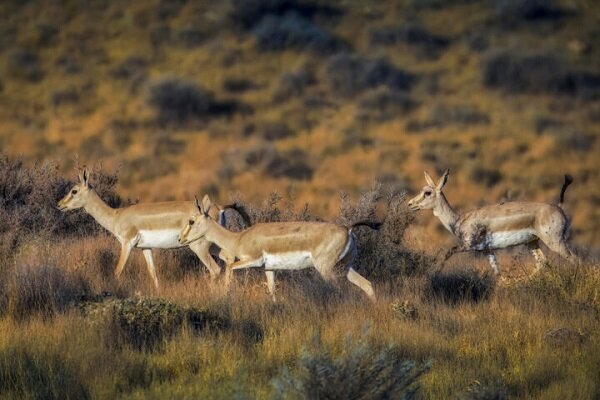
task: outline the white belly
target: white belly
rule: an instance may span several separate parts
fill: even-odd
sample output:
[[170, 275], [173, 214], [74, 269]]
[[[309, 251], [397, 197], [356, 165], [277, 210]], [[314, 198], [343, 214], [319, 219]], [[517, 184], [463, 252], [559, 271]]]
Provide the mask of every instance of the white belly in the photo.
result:
[[298, 270], [312, 267], [314, 265], [312, 261], [311, 252], [300, 251], [298, 252], [290, 252], [270, 254], [265, 252], [263, 255], [264, 264], [266, 270]]
[[487, 239], [487, 244], [488, 248], [493, 249], [499, 249], [517, 245], [524, 244], [528, 243], [536, 239], [535, 231], [531, 229], [525, 230], [506, 231], [491, 233]]
[[183, 246], [178, 242], [178, 237], [180, 230], [174, 229], [165, 229], [161, 230], [140, 230], [139, 234], [141, 239], [138, 242], [137, 247], [144, 248], [175, 248]]

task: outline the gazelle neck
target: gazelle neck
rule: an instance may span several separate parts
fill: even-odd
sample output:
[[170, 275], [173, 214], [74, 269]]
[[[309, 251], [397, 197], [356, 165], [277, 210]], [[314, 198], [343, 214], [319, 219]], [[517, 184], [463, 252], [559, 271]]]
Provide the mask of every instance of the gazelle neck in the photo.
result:
[[444, 194], [440, 192], [440, 200], [437, 205], [433, 210], [433, 214], [439, 219], [446, 229], [456, 235], [456, 226], [459, 216], [452, 208], [448, 202]]
[[209, 228], [205, 236], [208, 241], [216, 244], [220, 248], [225, 250], [231, 254], [236, 256], [236, 251], [235, 251], [240, 234], [241, 233], [230, 231], [211, 219], [209, 221]]
[[93, 189], [88, 195], [89, 196], [86, 205], [83, 207], [85, 211], [93, 217], [100, 225], [114, 234], [114, 222], [116, 214], [116, 210], [107, 205], [97, 194]]

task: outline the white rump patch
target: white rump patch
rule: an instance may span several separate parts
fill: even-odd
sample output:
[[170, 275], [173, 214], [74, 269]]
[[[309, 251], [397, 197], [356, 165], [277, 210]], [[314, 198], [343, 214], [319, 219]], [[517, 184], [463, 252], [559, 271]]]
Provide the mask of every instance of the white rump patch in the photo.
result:
[[535, 230], [531, 229], [523, 229], [525, 230], [504, 231], [491, 233], [488, 237], [488, 248], [493, 249], [500, 249], [512, 246], [529, 243], [537, 238], [535, 234]]
[[139, 233], [140, 239], [137, 244], [137, 247], [142, 248], [173, 248], [182, 247], [178, 240], [178, 237], [180, 230], [176, 229], [163, 229], [161, 230], [140, 230]]
[[265, 268], [267, 270], [298, 270], [312, 267], [314, 265], [311, 253], [307, 251], [300, 251], [296, 252], [288, 252], [271, 254], [264, 252], [263, 257]]

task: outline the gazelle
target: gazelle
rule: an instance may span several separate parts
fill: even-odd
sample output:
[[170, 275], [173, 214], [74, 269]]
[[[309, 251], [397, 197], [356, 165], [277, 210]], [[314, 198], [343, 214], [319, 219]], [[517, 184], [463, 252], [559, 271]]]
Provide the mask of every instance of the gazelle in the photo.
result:
[[573, 263], [579, 261], [567, 243], [569, 220], [562, 208], [565, 190], [573, 181], [569, 175], [565, 175], [565, 180], [560, 193], [560, 202], [556, 205], [531, 202], [510, 202], [487, 206], [462, 214], [455, 212], [449, 204], [442, 190], [448, 179], [449, 172], [447, 169], [437, 184], [425, 171], [426, 185], [419, 194], [409, 201], [408, 206], [412, 211], [432, 209], [435, 216], [439, 218], [444, 227], [458, 237], [460, 244], [450, 249], [445, 255], [444, 262], [455, 253], [470, 251], [482, 251], [486, 253], [491, 266], [496, 275], [500, 275], [500, 269], [493, 250], [524, 244], [529, 247], [536, 261], [536, 272], [546, 263], [545, 257], [539, 246], [540, 241], [552, 250]]
[[227, 267], [227, 283], [232, 270], [264, 266], [269, 292], [275, 301], [275, 270], [299, 270], [313, 266], [325, 280], [333, 283], [337, 279], [334, 268], [338, 262], [342, 262], [347, 268], [346, 276], [349, 281], [364, 291], [370, 299], [375, 300], [375, 294], [371, 283], [352, 268], [350, 264], [354, 255], [356, 245], [352, 229], [362, 225], [377, 229], [380, 224], [368, 222], [358, 222], [348, 228], [325, 222], [294, 222], [260, 223], [240, 232], [232, 232], [216, 223], [210, 216], [212, 209], [210, 198], [206, 195], [200, 205], [197, 201], [198, 213], [190, 216], [188, 224], [181, 230], [179, 241], [183, 244], [189, 244], [202, 239], [213, 243], [239, 260]]
[[[178, 235], [181, 229], [187, 222], [191, 213], [195, 212], [196, 207], [194, 202], [177, 201], [131, 205], [123, 208], [113, 209], [102, 200], [90, 185], [90, 171], [85, 167], [79, 170], [79, 182], [58, 202], [58, 207], [62, 212], [82, 208], [89, 214], [103, 227], [115, 236], [121, 244], [121, 253], [114, 274], [118, 279], [121, 274], [133, 247], [141, 248], [147, 264], [147, 269], [157, 290], [159, 286], [152, 254], [152, 248], [175, 248], [182, 247], [178, 240]], [[209, 250], [211, 243], [205, 240], [200, 240], [190, 244], [190, 248], [208, 269], [213, 280], [220, 272], [220, 268], [210, 255]], [[224, 209], [217, 206], [212, 210], [210, 217], [224, 223]], [[227, 261], [229, 257], [221, 252], [220, 257]]]

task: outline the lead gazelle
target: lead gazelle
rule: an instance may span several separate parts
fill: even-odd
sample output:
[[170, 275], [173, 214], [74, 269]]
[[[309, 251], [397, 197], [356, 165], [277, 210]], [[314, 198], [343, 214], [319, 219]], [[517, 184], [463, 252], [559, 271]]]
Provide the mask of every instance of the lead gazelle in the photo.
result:
[[[165, 249], [182, 247], [178, 240], [178, 235], [182, 227], [186, 225], [190, 214], [194, 212], [196, 208], [194, 201], [177, 201], [137, 204], [121, 208], [112, 208], [102, 200], [90, 184], [90, 172], [85, 166], [82, 170], [77, 167], [79, 180], [59, 202], [58, 207], [62, 212], [82, 208], [89, 214], [103, 227], [115, 236], [121, 244], [121, 250], [114, 274], [119, 278], [133, 248], [141, 248], [147, 265], [147, 269], [155, 287], [158, 291], [159, 285], [152, 253], [152, 249], [159, 248]], [[212, 279], [220, 274], [220, 267], [211, 256], [209, 251], [211, 243], [205, 240], [200, 240], [190, 244], [190, 248], [208, 269]], [[224, 209], [231, 206], [220, 207], [216, 206], [209, 216], [224, 223]], [[218, 256], [225, 261], [229, 261], [229, 256], [222, 252]]]
[[190, 216], [188, 224], [181, 230], [179, 239], [182, 244], [189, 244], [203, 239], [215, 244], [239, 261], [227, 265], [226, 278], [228, 284], [232, 270], [264, 266], [269, 292], [275, 301], [275, 270], [295, 270], [309, 268], [313, 266], [326, 281], [334, 283], [337, 279], [334, 268], [340, 262], [345, 266], [347, 279], [366, 293], [371, 300], [375, 301], [375, 294], [371, 283], [352, 268], [351, 263], [356, 251], [356, 242], [351, 229], [360, 226], [367, 226], [378, 230], [380, 223], [361, 221], [349, 227], [343, 227], [332, 223], [320, 222], [286, 222], [258, 223], [249, 228], [239, 232], [233, 232], [216, 223], [210, 216], [212, 206], [209, 196], [205, 195], [201, 204], [197, 201], [197, 213]]
[[523, 244], [528, 246], [536, 261], [536, 272], [545, 264], [546, 259], [539, 245], [540, 240], [550, 249], [573, 263], [578, 263], [579, 260], [567, 243], [569, 227], [569, 220], [562, 208], [566, 189], [574, 180], [567, 174], [560, 193], [560, 199], [557, 205], [534, 202], [509, 202], [486, 206], [466, 213], [460, 214], [453, 210], [442, 191], [449, 177], [449, 170], [446, 170], [437, 185], [427, 172], [424, 173], [427, 184], [420, 193], [409, 201], [408, 206], [413, 211], [431, 209], [436, 217], [441, 221], [445, 228], [458, 237], [460, 243], [446, 252], [443, 263], [455, 253], [470, 251], [482, 251], [486, 253], [491, 266], [497, 276], [501, 272], [493, 251]]

